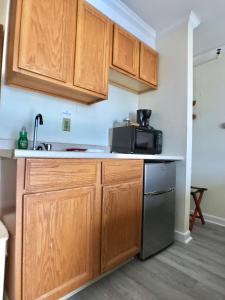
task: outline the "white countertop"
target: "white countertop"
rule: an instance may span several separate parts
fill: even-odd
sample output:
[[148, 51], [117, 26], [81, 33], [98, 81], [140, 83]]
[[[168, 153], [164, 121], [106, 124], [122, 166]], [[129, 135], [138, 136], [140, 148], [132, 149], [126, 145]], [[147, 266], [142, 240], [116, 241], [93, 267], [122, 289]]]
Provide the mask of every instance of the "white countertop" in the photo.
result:
[[11, 158], [15, 158], [13, 159], [20, 158], [73, 158], [92, 159], [90, 158], [99, 159], [130, 159], [153, 160], [160, 160], [177, 161], [182, 160], [185, 158], [181, 156], [165, 155], [155, 155], [133, 154], [112, 153], [102, 152], [89, 152], [91, 151], [83, 152], [61, 151], [45, 151], [23, 150], [17, 150], [19, 149], [12, 150], [8, 150], [0, 149], [0, 157]]

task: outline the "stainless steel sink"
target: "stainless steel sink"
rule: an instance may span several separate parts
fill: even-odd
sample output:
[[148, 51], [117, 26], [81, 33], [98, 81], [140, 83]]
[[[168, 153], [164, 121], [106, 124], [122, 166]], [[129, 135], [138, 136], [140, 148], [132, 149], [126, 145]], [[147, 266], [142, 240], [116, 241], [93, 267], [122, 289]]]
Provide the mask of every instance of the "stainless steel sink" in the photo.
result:
[[36, 150], [43, 151], [51, 151], [52, 149], [52, 144], [48, 143], [42, 143], [38, 145]]

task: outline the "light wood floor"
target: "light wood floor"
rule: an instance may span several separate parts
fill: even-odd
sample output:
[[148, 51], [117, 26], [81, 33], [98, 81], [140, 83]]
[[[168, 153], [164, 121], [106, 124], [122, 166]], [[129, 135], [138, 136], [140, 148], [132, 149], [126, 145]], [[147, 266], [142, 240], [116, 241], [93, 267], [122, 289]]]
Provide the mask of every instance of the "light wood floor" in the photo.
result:
[[144, 262], [138, 260], [134, 260], [108, 276], [70, 298], [70, 300], [159, 300], [186, 300], [190, 299], [205, 300], [225, 300], [225, 227], [209, 224], [202, 226], [199, 224], [194, 227], [192, 234], [193, 240], [187, 245], [177, 242], [165, 251], [150, 259]]

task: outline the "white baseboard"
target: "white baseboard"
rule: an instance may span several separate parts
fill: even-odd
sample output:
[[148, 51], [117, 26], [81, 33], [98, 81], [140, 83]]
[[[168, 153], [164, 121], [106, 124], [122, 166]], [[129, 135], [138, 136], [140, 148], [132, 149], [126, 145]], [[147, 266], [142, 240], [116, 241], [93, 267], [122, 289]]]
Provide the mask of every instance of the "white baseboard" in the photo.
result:
[[183, 243], [188, 244], [192, 239], [191, 234], [189, 230], [185, 232], [186, 233], [180, 232], [175, 230], [175, 240]]
[[[206, 223], [210, 223], [225, 227], [225, 218], [223, 218], [212, 215], [204, 213], [203, 214], [204, 218]], [[194, 211], [192, 210], [189, 212], [193, 213]]]
[[225, 218], [218, 217], [213, 215], [203, 213], [204, 218], [206, 222], [215, 224], [225, 227]]

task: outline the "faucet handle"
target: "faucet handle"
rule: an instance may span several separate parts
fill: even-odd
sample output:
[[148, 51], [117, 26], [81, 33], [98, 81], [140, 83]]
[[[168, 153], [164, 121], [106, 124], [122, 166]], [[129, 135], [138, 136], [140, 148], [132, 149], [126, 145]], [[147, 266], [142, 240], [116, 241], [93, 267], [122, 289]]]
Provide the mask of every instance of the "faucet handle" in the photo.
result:
[[44, 147], [46, 151], [51, 151], [52, 149], [52, 144], [48, 143], [42, 143], [42, 144]]
[[50, 151], [52, 150], [52, 144], [48, 143], [40, 143], [42, 144], [38, 145], [37, 150], [41, 150]]

